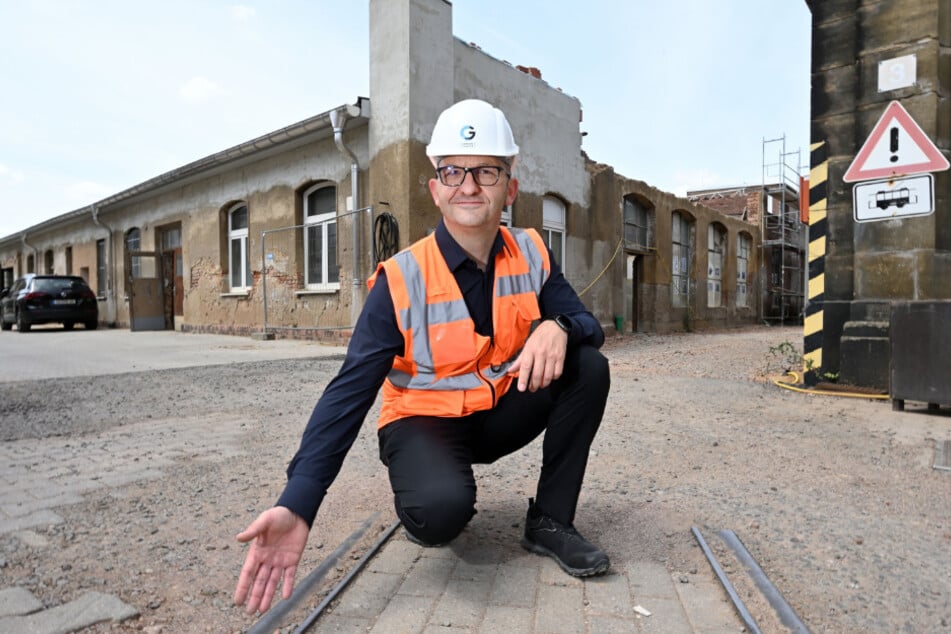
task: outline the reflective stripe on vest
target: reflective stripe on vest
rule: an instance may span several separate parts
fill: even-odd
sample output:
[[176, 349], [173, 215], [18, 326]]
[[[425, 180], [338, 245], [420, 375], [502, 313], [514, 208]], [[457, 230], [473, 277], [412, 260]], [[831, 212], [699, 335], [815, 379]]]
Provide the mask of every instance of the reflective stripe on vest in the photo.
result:
[[[505, 332], [503, 347], [491, 345], [481, 352], [472, 348], [463, 372], [446, 375], [432, 349], [433, 330], [454, 323], [463, 335], [472, 335], [472, 340], [489, 341], [474, 332], [474, 324], [453, 276], [442, 260], [433, 235], [428, 236], [380, 266], [388, 269], [388, 280], [399, 327], [406, 339], [407, 357], [397, 357], [384, 385], [384, 403], [380, 427], [404, 413], [399, 399], [425, 402], [424, 392], [463, 392], [484, 390], [505, 392], [512, 379], [505, 374], [529, 334], [527, 322], [516, 327], [516, 316], [508, 314], [528, 298], [520, 300], [512, 296], [529, 295], [537, 313], [537, 298], [550, 273], [550, 264], [540, 236], [535, 231], [501, 228], [505, 245], [495, 260], [496, 276], [494, 287], [493, 317], [506, 320], [500, 327], [524, 331], [516, 333]], [[419, 258], [439, 257], [441, 267], [430, 267], [431, 275], [447, 278], [428, 281], [439, 290], [428, 289], [431, 294], [427, 296], [427, 282]], [[445, 345], [458, 346], [454, 351], [470, 352], [466, 341], [450, 341]], [[448, 415], [457, 413], [440, 412], [420, 410], [417, 414]], [[507, 355], [491, 364], [490, 358], [499, 354]], [[448, 295], [449, 299], [440, 301], [432, 296]], [[510, 296], [515, 303], [497, 301]]]

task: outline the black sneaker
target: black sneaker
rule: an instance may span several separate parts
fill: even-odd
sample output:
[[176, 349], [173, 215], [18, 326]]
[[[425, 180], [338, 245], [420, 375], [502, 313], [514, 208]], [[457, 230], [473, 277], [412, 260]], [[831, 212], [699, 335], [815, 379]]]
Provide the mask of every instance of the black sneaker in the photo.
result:
[[610, 560], [604, 552], [581, 536], [573, 526], [566, 526], [542, 513], [534, 507], [534, 500], [530, 498], [525, 530], [521, 544], [527, 551], [552, 557], [566, 573], [576, 577], [584, 577], [602, 574], [610, 568]]

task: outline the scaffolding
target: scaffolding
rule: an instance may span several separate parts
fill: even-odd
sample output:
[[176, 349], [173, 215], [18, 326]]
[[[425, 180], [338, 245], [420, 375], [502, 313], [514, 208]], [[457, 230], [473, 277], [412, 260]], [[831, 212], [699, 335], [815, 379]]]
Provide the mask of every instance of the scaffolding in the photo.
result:
[[[760, 218], [762, 258], [762, 314], [764, 320], [801, 323], [805, 306], [807, 230], [800, 213], [801, 150], [787, 151], [785, 135], [774, 139], [762, 139], [762, 194]], [[769, 157], [776, 156], [776, 161], [771, 163]]]

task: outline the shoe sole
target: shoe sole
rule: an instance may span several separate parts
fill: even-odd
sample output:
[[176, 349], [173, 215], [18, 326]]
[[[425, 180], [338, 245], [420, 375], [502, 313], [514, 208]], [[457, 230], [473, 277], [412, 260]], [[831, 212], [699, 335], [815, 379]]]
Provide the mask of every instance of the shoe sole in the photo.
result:
[[521, 546], [530, 552], [541, 555], [550, 557], [568, 574], [575, 577], [587, 577], [606, 573], [610, 566], [610, 560], [603, 561], [590, 568], [573, 568], [564, 563], [554, 552], [547, 548], [528, 539], [523, 537], [521, 540]]

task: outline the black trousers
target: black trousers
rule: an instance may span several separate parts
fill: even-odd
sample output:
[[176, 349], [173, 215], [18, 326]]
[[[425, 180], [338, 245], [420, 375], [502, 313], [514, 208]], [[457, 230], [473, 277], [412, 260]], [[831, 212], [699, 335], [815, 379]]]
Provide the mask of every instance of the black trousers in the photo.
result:
[[449, 542], [460, 533], [475, 513], [476, 487], [472, 464], [492, 462], [525, 446], [544, 431], [542, 465], [536, 493], [536, 506], [546, 514], [567, 525], [572, 525], [592, 442], [601, 422], [610, 385], [609, 365], [606, 359], [594, 346], [569, 347], [562, 376], [545, 389], [534, 392], [519, 392], [514, 384], [493, 409], [456, 419], [420, 416], [401, 419], [384, 426], [379, 432], [381, 461], [387, 465], [397, 514], [408, 531], [424, 542], [434, 544]]

